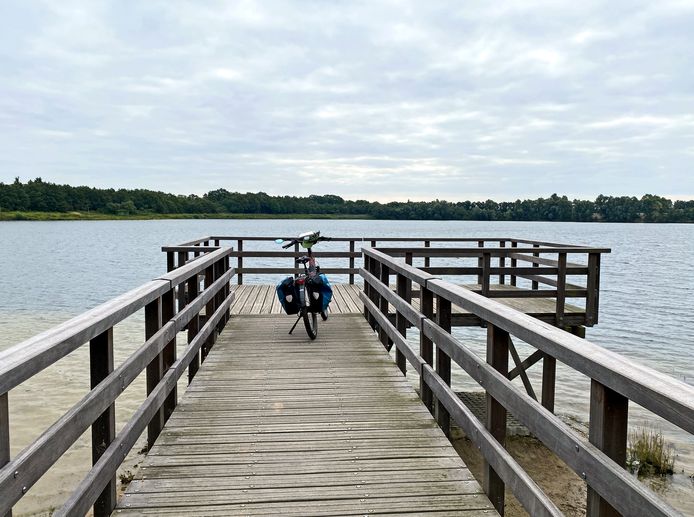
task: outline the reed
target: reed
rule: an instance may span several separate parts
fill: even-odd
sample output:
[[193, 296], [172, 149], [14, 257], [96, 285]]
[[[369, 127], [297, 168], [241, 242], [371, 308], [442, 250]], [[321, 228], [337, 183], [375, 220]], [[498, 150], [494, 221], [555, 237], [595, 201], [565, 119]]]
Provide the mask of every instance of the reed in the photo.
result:
[[633, 472], [640, 476], [658, 475], [662, 476], [673, 473], [675, 460], [674, 455], [674, 448], [672, 444], [666, 442], [663, 436], [662, 431], [647, 427], [638, 427], [630, 432], [628, 437], [627, 458], [627, 466], [631, 472]]

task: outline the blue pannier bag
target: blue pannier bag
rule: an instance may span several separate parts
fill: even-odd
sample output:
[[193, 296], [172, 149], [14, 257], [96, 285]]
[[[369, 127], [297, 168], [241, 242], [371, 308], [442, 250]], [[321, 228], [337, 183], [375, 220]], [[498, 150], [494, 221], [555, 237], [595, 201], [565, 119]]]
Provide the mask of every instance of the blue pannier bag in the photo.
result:
[[310, 280], [308, 284], [310, 295], [310, 308], [311, 312], [317, 312], [326, 311], [330, 302], [331, 302], [333, 292], [329, 281], [326, 275], [321, 273]]
[[297, 314], [299, 311], [299, 298], [294, 281], [294, 278], [290, 276], [286, 278], [276, 285], [276, 289], [277, 295], [283, 308], [287, 314]]
[[322, 310], [326, 311], [330, 302], [331, 302], [332, 298], [333, 291], [329, 281], [326, 275], [321, 273], [320, 276], [323, 282], [322, 283], [321, 292], [322, 290]]

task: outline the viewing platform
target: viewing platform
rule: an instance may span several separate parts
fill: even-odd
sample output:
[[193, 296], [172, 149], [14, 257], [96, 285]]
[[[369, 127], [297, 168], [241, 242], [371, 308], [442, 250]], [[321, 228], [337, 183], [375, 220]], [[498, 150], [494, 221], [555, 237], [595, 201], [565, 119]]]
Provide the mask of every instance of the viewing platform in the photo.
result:
[[[591, 516], [625, 515], [648, 516], [680, 515], [624, 469], [629, 400], [694, 434], [694, 388], [584, 339], [585, 328], [598, 323], [601, 255], [610, 250], [508, 238], [336, 238], [314, 253], [333, 283], [334, 295], [329, 320], [319, 322], [317, 340], [310, 341], [301, 327], [287, 334], [295, 318], [283, 314], [274, 290], [278, 279], [299, 272], [293, 263], [301, 250], [278, 251], [273, 237], [207, 237], [165, 248], [168, 272], [63, 324], [0, 353], [0, 515], [5, 516], [58, 459], [91, 427], [92, 467], [54, 515], [149, 515], [491, 515], [504, 513], [506, 488], [532, 516], [563, 515], [558, 507], [505, 449], [507, 411], [588, 485], [587, 513]], [[49, 366], [88, 343], [91, 386], [82, 399], [20, 453], [10, 455], [11, 423], [8, 410], [11, 391]], [[553, 414], [557, 361], [591, 378], [589, 437], [583, 437]], [[144, 310], [144, 342], [120, 364], [114, 364], [113, 327]], [[455, 363], [486, 393], [486, 415], [482, 421], [459, 399], [450, 377]], [[452, 424], [459, 427], [484, 457], [483, 478], [475, 479], [448, 440]], [[149, 450], [122, 497], [117, 497], [117, 469], [144, 433]], [[115, 404], [121, 394], [140, 375], [146, 376], [146, 392], [132, 418], [116, 426]], [[454, 335], [455, 326], [482, 327], [487, 339], [487, 359], [480, 358]], [[526, 371], [540, 362], [542, 385], [534, 386]], [[535, 349], [527, 358], [520, 357], [513, 340], [521, 340]], [[185, 376], [188, 382], [183, 394], [179, 379]], [[416, 375], [417, 391], [406, 375]]]

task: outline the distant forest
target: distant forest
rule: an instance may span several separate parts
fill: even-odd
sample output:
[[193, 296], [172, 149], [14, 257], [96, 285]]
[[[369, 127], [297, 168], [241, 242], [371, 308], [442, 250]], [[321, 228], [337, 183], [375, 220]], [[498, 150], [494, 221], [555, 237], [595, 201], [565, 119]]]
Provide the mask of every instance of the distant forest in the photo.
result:
[[23, 183], [17, 177], [13, 183], [7, 184], [0, 182], [0, 211], [37, 212], [94, 212], [119, 216], [158, 214], [275, 214], [279, 215], [306, 214], [365, 217], [377, 219], [446, 220], [585, 221], [628, 222], [694, 222], [694, 201], [673, 201], [659, 196], [647, 194], [640, 198], [629, 196], [599, 196], [594, 200], [571, 200], [564, 196], [553, 195], [548, 198], [507, 202], [483, 201], [448, 202], [439, 200], [426, 202], [395, 202], [383, 203], [360, 200], [346, 200], [336, 195], [274, 196], [263, 193], [241, 193], [218, 189], [203, 195], [178, 195], [142, 189], [101, 189], [82, 186], [76, 187], [45, 182], [40, 177]]

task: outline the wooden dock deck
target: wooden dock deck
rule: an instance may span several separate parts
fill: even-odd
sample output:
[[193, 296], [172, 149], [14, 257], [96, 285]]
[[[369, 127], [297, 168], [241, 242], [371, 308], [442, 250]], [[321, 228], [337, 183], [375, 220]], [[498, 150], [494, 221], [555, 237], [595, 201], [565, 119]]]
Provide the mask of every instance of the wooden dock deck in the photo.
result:
[[[236, 298], [231, 308], [232, 315], [267, 314], [284, 314], [275, 291], [275, 286], [267, 284], [245, 284], [232, 287], [236, 294]], [[490, 290], [508, 290], [518, 291], [518, 297], [498, 298], [499, 302], [521, 312], [550, 323], [554, 322], [556, 314], [556, 298], [530, 298], [523, 295], [529, 290], [507, 285], [491, 284]], [[333, 299], [330, 305], [331, 314], [357, 314], [363, 312], [363, 303], [359, 298], [359, 294], [363, 289], [363, 285], [357, 284], [333, 284]], [[456, 326], [476, 326], [480, 324], [480, 319], [475, 315], [454, 305], [452, 309], [452, 324]], [[585, 309], [569, 304], [565, 304], [564, 311], [564, 320], [567, 325], [581, 325], [585, 319]], [[414, 295], [412, 302], [414, 308], [420, 311], [420, 300]], [[471, 290], [476, 290], [480, 288], [480, 284], [467, 284], [462, 286]], [[390, 287], [395, 291], [395, 286]], [[394, 312], [390, 311], [393, 318]]]
[[[362, 315], [336, 315], [320, 325], [318, 340], [310, 342], [302, 328], [289, 335], [292, 317], [275, 315], [232, 317], [173, 413], [116, 510], [116, 515], [379, 515], [494, 515], [496, 511], [430, 414], [390, 358]], [[258, 298], [265, 286], [256, 287]]]

